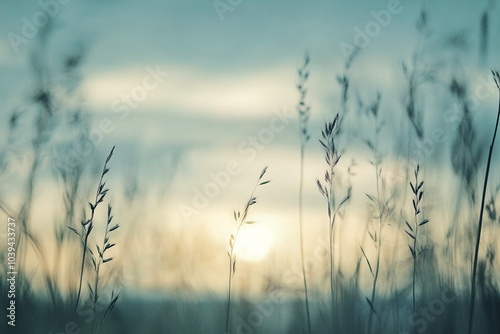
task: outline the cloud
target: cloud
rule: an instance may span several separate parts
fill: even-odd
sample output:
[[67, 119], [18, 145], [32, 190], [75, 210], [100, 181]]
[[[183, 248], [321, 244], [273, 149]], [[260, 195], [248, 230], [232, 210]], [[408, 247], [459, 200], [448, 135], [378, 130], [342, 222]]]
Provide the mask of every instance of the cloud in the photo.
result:
[[[137, 105], [137, 109], [144, 111], [163, 111], [220, 116], [247, 117], [267, 115], [269, 110], [282, 107], [286, 104], [295, 103], [295, 69], [293, 65], [257, 71], [236, 73], [223, 72], [214, 74], [210, 72], [186, 67], [175, 67], [167, 65], [159, 65], [161, 70], [169, 73], [168, 77], [153, 90], [149, 91], [147, 97]], [[137, 85], [142, 85], [143, 79], [149, 73], [144, 66], [93, 74], [89, 75], [84, 84], [84, 88], [91, 107], [104, 111], [109, 110], [114, 100], [122, 98], [123, 94], [129, 94]]]

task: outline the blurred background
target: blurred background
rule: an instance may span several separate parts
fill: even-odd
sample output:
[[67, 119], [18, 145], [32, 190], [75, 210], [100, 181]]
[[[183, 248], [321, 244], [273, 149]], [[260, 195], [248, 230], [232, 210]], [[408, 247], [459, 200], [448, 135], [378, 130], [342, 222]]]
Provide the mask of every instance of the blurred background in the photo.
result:
[[[411, 315], [411, 280], [413, 264], [404, 221], [414, 219], [409, 182], [418, 163], [426, 185], [422, 213], [430, 221], [421, 237], [425, 251], [419, 282], [433, 283], [419, 293], [422, 308], [449, 292], [460, 302], [444, 307], [441, 321], [426, 320], [425, 332], [460, 332], [466, 317], [472, 258], [484, 170], [498, 103], [498, 92], [489, 70], [499, 68], [500, 5], [494, 1], [260, 1], [86, 1], [68, 0], [10, 1], [0, 2], [0, 72], [0, 217], [17, 219], [18, 305], [18, 325], [31, 333], [62, 332], [70, 320], [85, 332], [94, 332], [99, 322], [72, 308], [82, 280], [81, 299], [93, 301], [96, 251], [106, 232], [108, 202], [112, 207], [113, 223], [121, 226], [111, 234], [110, 262], [103, 263], [99, 287], [103, 301], [121, 291], [116, 307], [107, 314], [109, 302], [92, 303], [105, 320], [101, 332], [115, 333], [141, 332], [224, 333], [228, 287], [230, 238], [238, 227], [232, 212], [243, 211], [263, 167], [268, 166], [264, 179], [272, 182], [257, 187], [248, 219], [257, 223], [242, 227], [235, 247], [236, 269], [232, 284], [231, 333], [303, 333], [306, 327], [299, 225], [300, 136], [298, 70], [309, 56], [306, 103], [310, 108], [303, 174], [303, 240], [314, 333], [323, 333], [335, 328], [341, 332], [403, 332], [418, 322]], [[481, 255], [484, 301], [479, 332], [487, 333], [499, 324], [483, 310], [499, 313], [497, 223], [500, 154], [493, 154]], [[341, 207], [335, 224], [334, 259], [338, 287], [337, 316], [330, 318], [329, 220], [326, 203], [315, 182], [323, 180], [327, 166], [319, 140], [324, 124], [339, 114], [342, 122], [336, 141], [341, 158], [335, 169], [335, 206], [349, 193], [349, 200]], [[93, 216], [93, 231], [85, 242], [86, 221], [90, 218], [104, 162], [115, 146], [104, 180], [109, 190]], [[34, 330], [40, 323], [22, 316], [32, 308], [54, 313], [57, 320]], [[92, 251], [80, 269], [84, 241]], [[374, 284], [372, 266], [380, 263], [379, 285]], [[1, 228], [0, 239], [7, 242], [7, 229]], [[379, 297], [373, 307], [370, 302], [376, 289]], [[379, 325], [370, 326], [375, 312]], [[267, 300], [278, 292], [277, 302]], [[7, 247], [1, 249], [5, 264]]]

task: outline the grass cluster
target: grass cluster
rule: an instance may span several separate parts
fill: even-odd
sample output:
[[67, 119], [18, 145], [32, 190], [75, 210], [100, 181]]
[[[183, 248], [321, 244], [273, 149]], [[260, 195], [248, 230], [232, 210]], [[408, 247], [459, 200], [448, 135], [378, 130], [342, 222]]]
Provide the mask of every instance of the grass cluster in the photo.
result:
[[[2, 212], [18, 221], [19, 228], [16, 235], [16, 270], [19, 274], [16, 281], [16, 301], [19, 305], [18, 328], [24, 332], [33, 332], [32, 323], [26, 320], [25, 315], [36, 310], [47, 319], [39, 323], [39, 331], [57, 331], [68, 326], [71, 320], [78, 320], [78, 329], [90, 333], [99, 333], [105, 320], [117, 302], [120, 294], [114, 290], [115, 280], [110, 274], [113, 270], [103, 270], [102, 265], [109, 263], [114, 259], [108, 255], [116, 243], [111, 242], [111, 236], [119, 228], [119, 224], [113, 224], [112, 205], [108, 204], [103, 242], [96, 246], [96, 253], [90, 249], [101, 229], [98, 215], [109, 191], [105, 179], [109, 171], [109, 163], [113, 155], [114, 147], [106, 158], [93, 201], [88, 203], [90, 215], [85, 214], [86, 187], [82, 179], [90, 161], [82, 148], [89, 143], [88, 115], [83, 111], [79, 86], [79, 67], [84, 57], [82, 49], [65, 56], [59, 71], [54, 68], [48, 60], [49, 48], [53, 26], [50, 22], [40, 30], [32, 52], [32, 69], [35, 85], [26, 105], [14, 110], [10, 118], [8, 132], [11, 153], [26, 160], [29, 166], [27, 174], [17, 171], [10, 171], [11, 175], [19, 179], [25, 176], [21, 204], [18, 209], [10, 209], [2, 202]], [[63, 211], [55, 213], [54, 223], [45, 225], [42, 231], [33, 228], [34, 204], [41, 191], [40, 182], [42, 175], [46, 178], [48, 168], [62, 190], [60, 198], [50, 198], [53, 203], [62, 203]], [[2, 168], [13, 157], [2, 153]], [[33, 131], [23, 131], [31, 125]], [[19, 141], [29, 145], [16, 145]], [[109, 302], [104, 299], [110, 295]], [[3, 283], [0, 288], [5, 292]]]

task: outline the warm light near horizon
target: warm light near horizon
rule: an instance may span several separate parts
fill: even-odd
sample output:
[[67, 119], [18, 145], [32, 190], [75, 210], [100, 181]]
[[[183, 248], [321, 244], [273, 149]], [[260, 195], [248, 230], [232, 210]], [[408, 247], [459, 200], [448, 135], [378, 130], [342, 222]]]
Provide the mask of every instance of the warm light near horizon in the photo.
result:
[[259, 261], [265, 258], [269, 253], [273, 245], [274, 240], [270, 230], [264, 225], [258, 223], [250, 225], [247, 225], [242, 228], [238, 236], [238, 239], [235, 246], [235, 253], [237, 258], [248, 261]]

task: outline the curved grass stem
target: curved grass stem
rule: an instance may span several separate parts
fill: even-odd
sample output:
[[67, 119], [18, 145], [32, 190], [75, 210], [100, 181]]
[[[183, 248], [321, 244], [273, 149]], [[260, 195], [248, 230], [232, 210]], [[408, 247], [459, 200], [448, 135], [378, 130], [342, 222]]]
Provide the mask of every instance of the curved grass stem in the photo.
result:
[[[491, 143], [489, 149], [488, 159], [487, 162], [483, 187], [478, 227], [474, 256], [473, 265], [471, 288], [470, 307], [468, 327], [468, 333], [471, 334], [472, 332], [474, 313], [475, 302], [476, 288], [476, 283], [477, 269], [479, 249], [480, 245], [482, 228], [483, 222], [483, 215], [484, 211], [486, 194], [487, 186], [493, 151], [497, 133], [500, 117], [500, 97], [497, 116], [496, 123]], [[500, 77], [499, 72], [493, 71], [494, 80], [500, 92]]]

